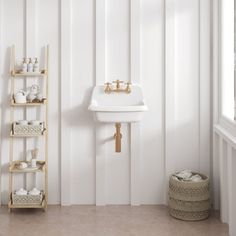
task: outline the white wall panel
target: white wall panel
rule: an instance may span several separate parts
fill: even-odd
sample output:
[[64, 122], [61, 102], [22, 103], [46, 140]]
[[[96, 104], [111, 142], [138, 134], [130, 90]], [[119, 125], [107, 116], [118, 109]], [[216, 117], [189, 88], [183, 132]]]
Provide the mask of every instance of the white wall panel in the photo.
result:
[[227, 130], [220, 125], [214, 125], [214, 140], [213, 147], [214, 145], [213, 166], [213, 170], [215, 175], [214, 178], [214, 188], [216, 192], [214, 198], [214, 208], [220, 208], [220, 213], [221, 221], [229, 224], [229, 234], [233, 236], [236, 232], [235, 222], [236, 218], [236, 205], [234, 201], [236, 194], [234, 181], [235, 177], [236, 159], [236, 138]]
[[48, 118], [48, 128], [49, 126], [48, 138], [49, 142], [48, 143], [49, 148], [48, 155], [48, 180], [49, 188], [48, 186], [49, 196], [48, 200], [49, 204], [56, 204], [60, 203], [60, 148], [59, 144], [60, 140], [60, 129], [59, 131], [60, 119], [59, 115], [60, 113], [60, 47], [60, 23], [59, 19], [60, 13], [60, 2], [57, 0], [37, 0], [36, 5], [37, 18], [36, 19], [37, 25], [35, 26], [37, 31], [36, 49], [41, 51], [43, 46], [49, 44], [50, 48], [49, 55], [49, 78], [48, 82], [49, 90], [48, 107], [49, 111]]
[[[167, 173], [171, 173], [185, 168], [200, 171], [200, 160], [202, 160], [200, 153], [200, 139], [201, 107], [200, 98], [204, 99], [208, 102], [210, 98], [201, 93], [200, 81], [202, 76], [204, 76], [207, 85], [210, 81], [210, 74], [204, 75], [205, 71], [201, 72], [200, 62], [201, 56], [201, 45], [205, 47], [205, 43], [208, 43], [210, 32], [206, 32], [208, 35], [207, 39], [203, 42], [200, 36], [200, 3], [198, 0], [190, 1], [183, 0], [175, 2], [175, 19], [173, 23], [175, 40], [174, 47], [174, 60], [171, 59], [171, 51], [168, 56], [174, 65], [169, 64], [166, 60], [166, 68], [168, 75], [166, 87], [167, 94], [166, 113], [167, 117], [166, 118], [167, 136], [166, 140], [167, 156]], [[205, 162], [201, 163], [202, 166], [206, 165], [209, 160], [210, 153], [207, 152]], [[174, 77], [168, 71], [174, 68]], [[210, 89], [208, 85], [207, 87], [208, 91], [203, 93], [210, 93]], [[208, 120], [210, 116], [210, 113], [204, 119]], [[206, 142], [209, 144], [209, 137]], [[205, 172], [209, 175], [209, 170]], [[209, 129], [206, 135], [209, 135]], [[209, 56], [207, 62], [210, 60]]]
[[[16, 55], [18, 58], [22, 58], [24, 53], [25, 48], [24, 43], [24, 36], [25, 26], [23, 21], [24, 17], [24, 9], [25, 5], [23, 0], [17, 1], [11, 0], [9, 1], [1, 1], [1, 35], [1, 60], [1, 103], [1, 139], [2, 143], [1, 150], [1, 187], [2, 201], [4, 204], [8, 203], [8, 173], [9, 151], [9, 138], [8, 140], [10, 129], [10, 113], [9, 104], [10, 96], [9, 98], [10, 84], [9, 76], [10, 64], [10, 47], [14, 44], [17, 46]], [[15, 150], [14, 154], [15, 158], [19, 158], [22, 159], [24, 154], [22, 151], [23, 149], [23, 142], [19, 140], [15, 142]], [[19, 176], [14, 179], [15, 185], [24, 185], [24, 180], [23, 176]], [[24, 113], [20, 111], [16, 111], [16, 113], [19, 117], [23, 118]], [[23, 81], [18, 81], [16, 87], [23, 87]]]
[[[114, 204], [161, 204], [166, 202], [166, 183], [168, 175], [174, 171], [188, 168], [209, 172], [209, 127], [209, 113], [204, 112], [209, 108], [210, 97], [205, 95], [209, 92], [210, 79], [209, 70], [209, 42], [208, 33], [210, 25], [209, 12], [209, 1], [195, 0], [191, 1], [185, 0], [83, 0], [79, 1], [51, 0], [35, 0], [27, 6], [28, 0], [1, 0], [1, 53], [0, 57], [1, 87], [1, 133], [2, 143], [1, 156], [1, 175], [2, 202], [7, 203], [8, 180], [7, 175], [8, 152], [9, 110], [7, 92], [9, 85], [9, 46], [16, 44], [17, 58], [22, 58], [27, 50], [31, 50], [30, 54], [42, 55], [42, 46], [50, 44], [49, 108], [49, 204], [95, 204], [99, 205]], [[132, 125], [122, 124], [122, 152], [118, 154], [114, 152], [115, 145], [113, 137], [115, 130], [114, 125], [99, 125], [94, 123], [92, 115], [87, 109], [94, 84], [102, 84], [116, 79], [138, 83], [142, 85], [149, 109], [140, 125]], [[18, 177], [15, 187], [19, 187], [26, 181]], [[18, 142], [16, 154], [23, 149], [23, 142]], [[208, 24], [204, 26], [200, 16], [204, 17]], [[204, 58], [204, 65], [198, 62]], [[18, 86], [23, 86], [20, 81]], [[200, 143], [200, 138], [205, 141]]]
[[94, 43], [95, 31], [95, 16], [94, 12], [95, 8], [95, 1], [82, 0], [84, 1], [72, 1], [72, 70], [71, 109], [67, 112], [69, 128], [72, 130], [71, 148], [73, 151], [71, 152], [72, 190], [72, 203], [87, 204], [95, 204], [95, 137], [95, 127], [92, 115], [87, 108], [90, 101], [90, 97], [92, 89], [95, 83], [95, 63], [94, 59], [95, 55], [95, 47]]
[[[107, 0], [107, 81], [113, 81], [117, 79], [124, 81], [130, 81], [130, 1], [124, 0], [115, 0], [111, 1]], [[107, 125], [106, 149], [107, 151], [106, 155], [107, 161], [107, 203], [110, 204], [118, 203], [123, 204], [130, 204], [130, 195], [129, 191], [130, 187], [130, 161], [129, 150], [130, 144], [128, 124], [121, 124], [122, 142], [122, 153], [115, 153], [115, 143], [113, 138], [115, 131], [115, 125]]]
[[141, 190], [142, 188], [141, 203], [146, 204], [150, 203], [154, 204], [163, 202], [164, 193], [163, 189], [164, 183], [164, 176], [165, 170], [164, 165], [163, 140], [164, 136], [163, 129], [163, 109], [164, 103], [163, 99], [164, 65], [164, 40], [163, 36], [164, 32], [164, 1], [147, 0], [143, 0], [141, 7], [141, 21], [142, 25], [141, 48], [142, 52], [141, 61], [142, 72], [141, 77], [141, 83], [143, 87], [145, 96], [149, 109], [141, 125]]

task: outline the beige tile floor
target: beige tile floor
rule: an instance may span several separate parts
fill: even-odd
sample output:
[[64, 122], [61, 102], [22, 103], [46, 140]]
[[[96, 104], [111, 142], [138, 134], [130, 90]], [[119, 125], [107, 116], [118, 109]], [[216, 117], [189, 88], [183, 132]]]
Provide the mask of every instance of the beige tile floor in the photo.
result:
[[36, 236], [40, 235], [45, 236], [111, 236], [228, 236], [228, 228], [226, 224], [222, 224], [218, 218], [218, 214], [214, 212], [208, 220], [197, 222], [186, 222], [175, 219], [169, 216], [167, 207], [163, 206], [143, 206], [139, 207], [121, 206], [109, 206], [105, 207], [87, 206], [75, 206], [69, 207], [49, 206], [47, 214], [40, 210], [28, 209], [24, 209], [20, 210], [16, 209], [9, 214], [6, 207], [0, 207], [0, 236]]

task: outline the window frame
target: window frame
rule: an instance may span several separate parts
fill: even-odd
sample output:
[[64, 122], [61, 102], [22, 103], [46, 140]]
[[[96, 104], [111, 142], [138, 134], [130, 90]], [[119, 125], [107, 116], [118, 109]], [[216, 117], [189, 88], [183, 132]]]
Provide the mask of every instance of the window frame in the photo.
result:
[[[223, 96], [222, 93], [222, 85], [223, 83], [221, 74], [222, 62], [221, 52], [222, 48], [221, 46], [222, 40], [222, 29], [221, 25], [222, 19], [222, 0], [213, 1], [212, 22], [213, 22], [212, 26], [213, 26], [212, 34], [213, 44], [212, 48], [213, 56], [212, 68], [213, 80], [213, 125], [218, 124], [227, 130], [231, 134], [236, 137], [236, 73], [234, 69], [234, 119], [230, 119], [223, 114], [222, 107]], [[236, 24], [234, 24], [234, 31], [236, 27]], [[234, 42], [234, 50], [236, 46]], [[236, 10], [236, 3], [234, 7]]]

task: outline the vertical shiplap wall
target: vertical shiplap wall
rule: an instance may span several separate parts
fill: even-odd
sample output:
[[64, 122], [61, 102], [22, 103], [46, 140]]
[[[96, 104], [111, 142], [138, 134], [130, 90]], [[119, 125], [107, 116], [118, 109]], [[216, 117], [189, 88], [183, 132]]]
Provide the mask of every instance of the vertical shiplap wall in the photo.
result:
[[[166, 203], [166, 182], [169, 174], [180, 169], [189, 168], [209, 174], [210, 153], [208, 148], [210, 141], [210, 75], [209, 70], [210, 60], [209, 56], [210, 24], [210, 0], [179, 1], [171, 0], [50, 0], [0, 0], [1, 17], [1, 53], [0, 57], [1, 91], [1, 191], [2, 203], [7, 203], [8, 180], [7, 176], [8, 154], [9, 107], [7, 90], [9, 86], [9, 46], [16, 44], [18, 58], [22, 58], [29, 47], [39, 57], [43, 46], [50, 43], [49, 112], [49, 203], [66, 205], [75, 204], [95, 204], [99, 205], [114, 204], [159, 204]], [[149, 109], [141, 123], [133, 125], [122, 124], [122, 154], [114, 153], [114, 125], [95, 124], [91, 113], [87, 110], [93, 86], [117, 79], [138, 83], [142, 85]], [[21, 187], [23, 179], [19, 179], [16, 187]], [[23, 144], [19, 143], [19, 150]]]
[[166, 151], [165, 159], [166, 163], [166, 174], [167, 176], [177, 170], [182, 169], [191, 169], [206, 174], [210, 173], [210, 148], [211, 136], [210, 134], [211, 126], [211, 55], [210, 46], [211, 38], [210, 34], [211, 30], [210, 19], [211, 5], [211, 1], [202, 1], [196, 0], [192, 1], [182, 0], [178, 1], [168, 0], [166, 2], [167, 15], [166, 20], [166, 82], [165, 86], [166, 94], [165, 98], [166, 100], [166, 118], [165, 116], [166, 139], [165, 143]]
[[165, 89], [164, 91], [165, 77], [165, 73], [164, 69], [165, 63], [165, 39], [164, 35], [165, 31], [165, 1], [146, 0], [148, 1], [142, 1], [141, 10], [141, 23], [142, 27], [141, 42], [141, 84], [144, 90], [145, 98], [149, 107], [149, 110], [141, 124], [141, 187], [142, 191], [141, 199], [143, 204], [154, 203], [163, 203], [165, 194], [164, 185], [165, 173], [164, 138], [165, 140], [164, 124], [165, 108], [164, 99]]

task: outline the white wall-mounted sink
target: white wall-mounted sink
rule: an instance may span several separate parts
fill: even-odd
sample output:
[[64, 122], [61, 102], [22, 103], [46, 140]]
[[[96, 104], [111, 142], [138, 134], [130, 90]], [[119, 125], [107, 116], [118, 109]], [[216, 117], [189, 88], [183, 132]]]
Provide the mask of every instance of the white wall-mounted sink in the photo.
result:
[[94, 112], [94, 117], [96, 121], [103, 122], [110, 122], [114, 123], [121, 122], [139, 122], [142, 118], [143, 112], [148, 109], [144, 99], [141, 87], [137, 85], [131, 85], [131, 93], [116, 92], [112, 92], [108, 94], [104, 92], [104, 85], [94, 87], [92, 95], [91, 102], [88, 109]]

